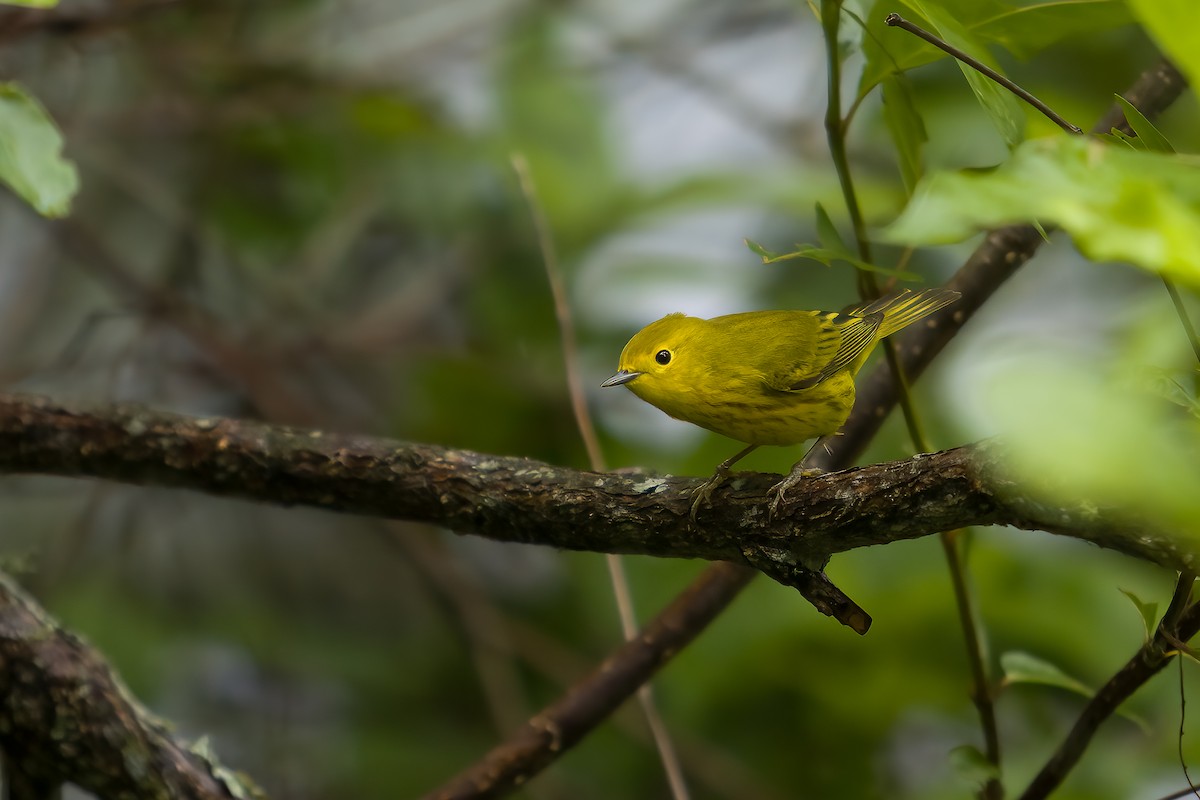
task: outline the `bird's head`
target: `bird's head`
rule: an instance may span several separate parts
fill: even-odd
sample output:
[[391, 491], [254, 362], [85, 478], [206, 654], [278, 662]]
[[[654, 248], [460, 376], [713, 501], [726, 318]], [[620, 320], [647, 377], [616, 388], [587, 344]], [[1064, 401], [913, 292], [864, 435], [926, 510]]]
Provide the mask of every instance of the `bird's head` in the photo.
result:
[[624, 385], [641, 398], [656, 405], [663, 395], [677, 392], [683, 383], [683, 374], [686, 369], [688, 346], [702, 320], [675, 313], [648, 325], [632, 337], [621, 353], [617, 373], [602, 383], [602, 387]]

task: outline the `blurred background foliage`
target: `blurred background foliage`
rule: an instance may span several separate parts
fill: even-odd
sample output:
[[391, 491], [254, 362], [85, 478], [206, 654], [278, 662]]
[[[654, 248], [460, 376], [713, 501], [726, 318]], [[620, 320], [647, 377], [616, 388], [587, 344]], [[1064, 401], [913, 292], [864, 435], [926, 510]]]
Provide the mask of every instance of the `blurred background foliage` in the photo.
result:
[[[839, 308], [855, 300], [853, 271], [795, 260], [763, 266], [742, 239], [780, 253], [817, 239], [812, 208], [819, 201], [850, 238], [822, 130], [826, 76], [819, 23], [801, 0], [599, 2], [276, 0], [270, 2], [79, 0], [52, 12], [0, 11], [0, 65], [43, 103], [60, 127], [82, 185], [69, 218], [47, 222], [7, 193], [0, 197], [0, 367], [7, 389], [46, 393], [65, 402], [133, 401], [190, 413], [252, 417], [586, 465], [568, 402], [554, 312], [529, 213], [509, 161], [514, 152], [527, 158], [551, 226], [581, 339], [581, 356], [608, 463], [704, 476], [733, 450], [732, 442], [668, 419], [623, 391], [597, 391], [631, 332], [671, 310], [705, 316], [762, 307]], [[190, 737], [208, 733], [223, 763], [246, 770], [277, 798], [415, 797], [461, 769], [585, 672], [621, 639], [603, 556], [490, 544], [438, 530], [92, 482], [10, 477], [0, 484], [4, 557], [54, 614], [102, 648], [141, 698]], [[654, 683], [695, 798], [965, 797], [973, 791], [950, 752], [980, 742], [957, 617], [939, 544], [931, 538], [837, 557], [830, 575], [877, 619], [864, 639], [817, 614], [794, 593], [761, 579]], [[915, 391], [936, 446], [972, 441], [1022, 421], [996, 383], [1037, 390], [1039, 373], [1024, 368], [1030, 350], [1120, 373], [1129, 359], [1180, 376], [1195, 366], [1158, 279], [1120, 264], [1085, 264], [1067, 240], [1054, 240], [994, 298]], [[968, 555], [992, 654], [1026, 651], [1096, 687], [1142, 643], [1138, 612], [1118, 589], [1166, 603], [1172, 575], [1074, 542], [1001, 529], [974, 533]], [[1156, 57], [1145, 35], [1115, 3], [1053, 3], [1055, 20], [1006, 29], [986, 41], [1008, 74], [1084, 128]], [[1185, 784], [1176, 757], [1180, 704], [1173, 669], [1131, 701], [1147, 726], [1111, 721], [1058, 797], [1156, 798]], [[643, 721], [627, 708], [523, 792], [529, 798], [662, 797], [668, 791]], [[943, 59], [906, 73], [928, 137], [921, 159], [932, 168], [991, 167], [1008, 151], [953, 64]], [[1084, 700], [1052, 687], [1012, 685], [998, 699], [1007, 785], [1020, 788], [1068, 728]], [[908, 194], [877, 91], [865, 96], [850, 132], [851, 158], [869, 222], [879, 228], [903, 208]], [[653, 614], [704, 567], [697, 563], [626, 558], [640, 614]], [[1197, 107], [1186, 98], [1159, 125], [1179, 150], [1197, 149]], [[970, 243], [917, 254], [908, 268], [941, 282], [969, 251]], [[885, 41], [909, 52], [912, 42], [878, 24], [890, 3], [850, 5]], [[867, 459], [899, 458], [912, 448], [893, 419]], [[801, 453], [766, 447], [746, 468], [785, 471]], [[1197, 723], [1187, 722], [1183, 756], [1200, 764]], [[945, 2], [965, 18], [1002, 3]], [[1051, 134], [1048, 121], [1026, 116], [1026, 135]], [[850, 56], [847, 81], [855, 86], [863, 57]], [[856, 49], [863, 32], [847, 22], [847, 44]], [[1200, 691], [1190, 667], [1184, 669], [1189, 697]]]

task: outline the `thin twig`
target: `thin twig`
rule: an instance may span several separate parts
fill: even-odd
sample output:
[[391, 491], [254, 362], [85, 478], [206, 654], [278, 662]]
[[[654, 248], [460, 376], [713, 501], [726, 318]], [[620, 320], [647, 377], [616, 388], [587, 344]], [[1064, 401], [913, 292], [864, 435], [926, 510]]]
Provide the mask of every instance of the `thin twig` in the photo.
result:
[[1082, 130], [1064, 119], [1036, 97], [1004, 76], [963, 51], [951, 45], [932, 33], [903, 18], [898, 14], [890, 12], [885, 19], [885, 25], [898, 27], [922, 39], [984, 75], [1032, 106], [1064, 130], [1074, 134], [1082, 134]]
[[[965, 531], [961, 529], [940, 534], [939, 538], [947, 561], [972, 679], [970, 697], [977, 710], [984, 739], [984, 754], [988, 762], [999, 770], [1001, 763], [1001, 748], [995, 712], [993, 685], [989, 674], [984, 643], [975, 621], [974, 604], [962, 559], [960, 540]], [[998, 779], [990, 778], [982, 788], [982, 797], [998, 799], [1003, 796], [1002, 785]]]
[[[1194, 570], [1186, 569], [1179, 574], [1172, 598], [1163, 616], [1160, 626], [1166, 635], [1172, 635], [1177, 628], [1179, 619], [1190, 600], [1197, 575]], [[1184, 685], [1183, 658], [1178, 658], [1178, 667], [1180, 707], [1180, 717], [1177, 738], [1177, 754], [1183, 774], [1193, 794], [1200, 798], [1200, 793], [1190, 775], [1183, 749], [1183, 739], [1185, 731], [1186, 709], [1186, 694]], [[1174, 288], [1169, 282], [1164, 280], [1169, 290]], [[1187, 320], [1186, 313], [1181, 318]]]
[[[577, 429], [585, 445], [591, 469], [597, 472], [606, 472], [603, 456], [587, 404], [579, 367], [577, 341], [570, 304], [568, 300], [549, 224], [526, 160], [522, 153], [513, 153], [511, 162], [530, 212], [553, 300], [563, 353], [567, 384]], [[689, 800], [689, 793], [680, 760], [655, 701], [651, 685], [645, 682], [638, 690], [637, 697], [657, 748], [673, 797], [677, 800]], [[624, 637], [627, 642], [637, 637], [638, 629], [631, 590], [621, 555], [606, 553], [606, 563]]]
[[1190, 775], [1183, 749], [1183, 740], [1185, 731], [1186, 711], [1186, 693], [1184, 683], [1184, 667], [1182, 658], [1177, 658], [1178, 684], [1180, 703], [1180, 717], [1177, 735], [1177, 758], [1192, 795], [1200, 797], [1200, 792]]
[[1189, 788], [1177, 791], [1171, 794], [1158, 799], [1159, 800], [1181, 800], [1181, 798], [1192, 796], [1197, 796], [1197, 792], [1195, 788], [1189, 787]]

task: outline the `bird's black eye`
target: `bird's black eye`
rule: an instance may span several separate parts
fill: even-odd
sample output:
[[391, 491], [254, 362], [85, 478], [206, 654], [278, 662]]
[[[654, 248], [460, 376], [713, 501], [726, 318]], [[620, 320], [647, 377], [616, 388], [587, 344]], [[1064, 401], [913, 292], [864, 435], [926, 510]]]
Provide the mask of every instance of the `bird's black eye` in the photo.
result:
[[672, 355], [669, 351], [664, 349], [659, 351], [655, 356], [656, 362], [661, 365], [666, 365], [670, 363]]

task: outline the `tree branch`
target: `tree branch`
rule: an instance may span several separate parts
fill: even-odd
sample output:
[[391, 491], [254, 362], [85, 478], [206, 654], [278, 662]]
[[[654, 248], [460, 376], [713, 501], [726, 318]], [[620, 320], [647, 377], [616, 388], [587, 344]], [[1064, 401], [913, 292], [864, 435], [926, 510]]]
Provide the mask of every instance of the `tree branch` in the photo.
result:
[[1071, 505], [1044, 501], [1041, 493], [1002, 477], [1003, 448], [990, 442], [807, 478], [787, 497], [773, 520], [768, 516], [768, 493], [779, 475], [743, 472], [720, 488], [697, 526], [688, 520], [693, 491], [702, 479], [640, 473], [603, 474], [560, 467], [533, 460], [229, 419], [194, 418], [127, 405], [111, 405], [89, 412], [69, 410], [41, 397], [0, 396], [0, 472], [99, 478], [142, 485], [177, 487], [261, 502], [431, 523], [500, 541], [542, 545], [565, 549], [746, 563], [780, 562], [783, 554], [801, 563], [823, 563], [832, 554], [968, 526], [995, 524], [1060, 533], [1175, 569], [1185, 568], [1197, 554], [1186, 544], [1127, 522], [1097, 499], [1080, 499]]
[[9, 763], [19, 764], [23, 785], [51, 789], [69, 781], [101, 797], [174, 798], [201, 800], [250, 796], [258, 790], [242, 785], [232, 774], [178, 743], [134, 700], [99, 654], [83, 641], [61, 628], [4, 574], [0, 573], [0, 714], [0, 747]]

